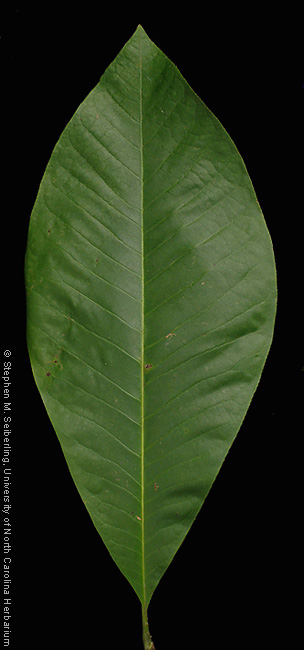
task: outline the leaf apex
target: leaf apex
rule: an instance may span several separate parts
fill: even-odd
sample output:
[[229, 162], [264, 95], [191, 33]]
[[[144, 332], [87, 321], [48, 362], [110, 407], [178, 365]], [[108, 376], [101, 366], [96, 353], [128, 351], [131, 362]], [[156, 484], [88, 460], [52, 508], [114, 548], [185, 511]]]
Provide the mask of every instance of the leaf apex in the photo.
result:
[[145, 38], [149, 38], [145, 30], [140, 23], [139, 25], [138, 23], [138, 26], [135, 32], [136, 33], [140, 34], [141, 35], [147, 37]]

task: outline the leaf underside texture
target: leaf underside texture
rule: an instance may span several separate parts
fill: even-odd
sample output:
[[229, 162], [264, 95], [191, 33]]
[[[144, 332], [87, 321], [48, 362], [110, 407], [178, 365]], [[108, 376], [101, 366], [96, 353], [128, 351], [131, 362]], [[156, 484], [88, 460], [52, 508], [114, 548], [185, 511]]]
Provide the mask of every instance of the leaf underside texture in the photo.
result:
[[71, 119], [55, 147], [45, 172], [31, 217], [26, 258], [28, 345], [35, 380], [59, 439], [72, 476], [91, 517], [108, 550], [146, 608], [154, 590], [192, 524], [241, 425], [261, 374], [272, 339], [276, 299], [275, 267], [271, 241], [244, 163], [223, 127], [191, 89], [172, 62], [153, 44], [140, 26]]

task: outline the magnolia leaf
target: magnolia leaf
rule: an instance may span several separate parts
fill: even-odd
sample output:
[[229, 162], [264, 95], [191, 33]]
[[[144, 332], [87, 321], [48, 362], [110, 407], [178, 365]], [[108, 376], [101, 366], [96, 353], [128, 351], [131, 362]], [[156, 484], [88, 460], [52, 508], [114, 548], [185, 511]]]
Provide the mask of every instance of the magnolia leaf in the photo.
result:
[[133, 587], [142, 605], [144, 647], [154, 648], [148, 629], [147, 610], [152, 594], [192, 524], [241, 425], [260, 378], [272, 338], [276, 303], [275, 265], [271, 241], [246, 168], [230, 137], [174, 66], [139, 27], [69, 122], [55, 147], [42, 180], [30, 220], [26, 264], [28, 348], [34, 376], [75, 483], [96, 528], [117, 565]]

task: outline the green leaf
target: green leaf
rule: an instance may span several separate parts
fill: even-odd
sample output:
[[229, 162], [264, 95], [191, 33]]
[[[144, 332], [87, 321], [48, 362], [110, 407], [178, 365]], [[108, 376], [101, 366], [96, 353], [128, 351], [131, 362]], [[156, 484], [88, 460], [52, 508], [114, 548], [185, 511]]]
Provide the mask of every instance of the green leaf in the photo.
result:
[[41, 183], [30, 221], [26, 262], [28, 345], [35, 380], [59, 439], [73, 479], [97, 529], [115, 561], [142, 602], [145, 648], [153, 648], [145, 617], [152, 594], [192, 524], [241, 425], [261, 374], [272, 339], [276, 300], [275, 266], [271, 241], [246, 168], [233, 142], [215, 117], [191, 89], [171, 61], [151, 42], [140, 26], [68, 123], [54, 150]]

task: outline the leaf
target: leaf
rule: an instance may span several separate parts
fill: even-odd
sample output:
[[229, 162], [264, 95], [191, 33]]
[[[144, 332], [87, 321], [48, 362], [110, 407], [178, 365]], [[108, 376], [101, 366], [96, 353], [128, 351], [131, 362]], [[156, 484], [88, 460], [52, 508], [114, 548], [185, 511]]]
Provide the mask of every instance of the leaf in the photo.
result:
[[171, 61], [152, 43], [140, 25], [68, 124], [55, 147], [40, 186], [30, 222], [26, 260], [28, 347], [35, 380], [59, 440], [73, 479], [95, 525], [115, 562], [133, 587], [142, 604], [145, 648], [153, 648], [147, 622], [147, 607], [157, 585], [192, 524], [241, 425], [260, 377], [272, 339], [276, 300], [275, 268], [271, 240], [243, 161], [223, 127], [191, 89]]

